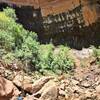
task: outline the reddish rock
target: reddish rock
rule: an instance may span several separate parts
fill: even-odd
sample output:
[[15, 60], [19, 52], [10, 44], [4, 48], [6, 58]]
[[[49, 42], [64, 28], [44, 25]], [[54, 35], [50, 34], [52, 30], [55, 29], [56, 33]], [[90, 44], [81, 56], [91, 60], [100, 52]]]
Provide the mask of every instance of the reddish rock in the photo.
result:
[[92, 96], [92, 92], [88, 90], [86, 90], [85, 93], [85, 97], [87, 98], [91, 98]]
[[25, 88], [23, 89], [30, 93], [32, 92], [32, 84], [24, 84], [23, 88]]
[[13, 97], [14, 96], [16, 96], [20, 94], [20, 93], [16, 87], [14, 86], [12, 82], [0, 76], [0, 100], [7, 100]]

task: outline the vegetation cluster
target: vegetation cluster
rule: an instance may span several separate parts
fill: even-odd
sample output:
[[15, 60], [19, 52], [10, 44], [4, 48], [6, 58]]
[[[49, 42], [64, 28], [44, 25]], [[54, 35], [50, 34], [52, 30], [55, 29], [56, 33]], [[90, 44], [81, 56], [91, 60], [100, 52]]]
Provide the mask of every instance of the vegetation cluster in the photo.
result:
[[21, 61], [25, 66], [24, 65], [24, 69], [27, 69], [31, 71], [34, 69], [34, 71], [38, 71], [42, 73], [43, 73], [46, 71], [53, 72], [58, 74], [63, 72], [67, 72], [73, 68], [74, 66], [74, 62], [72, 58], [71, 58], [69, 54], [70, 48], [63, 46], [58, 46], [56, 49], [54, 45], [50, 43], [51, 44], [40, 44], [38, 41], [38, 37], [36, 33], [35, 32], [31, 32], [25, 29], [24, 29], [22, 25], [16, 22], [17, 17], [16, 16], [14, 9], [8, 8], [7, 8], [0, 12], [0, 59], [4, 60], [7, 64], [13, 63], [13, 62], [17, 60], [17, 61]]
[[93, 47], [94, 54], [93, 54], [95, 58], [96, 56], [96, 63], [100, 65], [100, 47], [97, 48]]

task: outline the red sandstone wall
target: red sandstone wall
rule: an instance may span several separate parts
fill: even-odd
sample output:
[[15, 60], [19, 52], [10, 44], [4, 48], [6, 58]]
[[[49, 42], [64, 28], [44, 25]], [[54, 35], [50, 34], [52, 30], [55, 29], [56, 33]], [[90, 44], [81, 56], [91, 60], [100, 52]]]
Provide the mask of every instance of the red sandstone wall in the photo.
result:
[[[57, 14], [61, 13], [65, 11], [71, 10], [73, 9], [80, 4], [80, 0], [0, 0], [0, 1], [9, 3], [13, 3], [19, 5], [25, 5], [34, 6], [34, 8], [39, 8], [40, 6], [42, 13], [43, 14], [41, 15], [46, 16], [50, 14]], [[98, 16], [97, 16], [95, 4], [94, 6], [88, 3], [90, 2], [87, 0], [81, 0], [82, 6], [83, 4], [83, 10], [82, 8], [83, 12], [83, 15], [85, 22], [87, 26], [90, 24], [95, 22]]]
[[[92, 2], [88, 2], [88, 0], [83, 0], [82, 4], [84, 5], [82, 11], [83, 9], [83, 15], [85, 22], [86, 25], [88, 26], [88, 25], [93, 23], [97, 20], [98, 16], [96, 10], [96, 5], [94, 4], [95, 5], [91, 5]], [[93, 0], [91, 0], [91, 1], [92, 1]], [[94, 1], [94, 3], [95, 3], [95, 2]]]

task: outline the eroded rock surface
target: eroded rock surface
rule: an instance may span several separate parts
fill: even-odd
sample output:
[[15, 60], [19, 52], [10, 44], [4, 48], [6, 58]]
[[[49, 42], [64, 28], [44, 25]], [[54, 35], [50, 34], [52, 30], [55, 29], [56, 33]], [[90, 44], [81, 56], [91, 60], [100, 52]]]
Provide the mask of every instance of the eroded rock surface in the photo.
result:
[[[49, 76], [45, 77], [41, 77], [36, 80], [33, 79], [32, 76], [30, 76], [24, 73], [22, 75], [20, 71], [18, 72], [13, 72], [17, 74], [13, 76], [15, 76], [12, 81], [12, 82], [7, 79], [11, 79], [13, 78], [9, 78], [5, 79], [7, 75], [9, 75], [8, 73], [6, 76], [5, 72], [8, 72], [8, 68], [7, 70], [1, 66], [0, 69], [0, 74], [2, 77], [0, 76], [0, 100], [16, 100], [16, 99], [21, 92], [22, 94], [22, 90], [25, 92], [25, 93], [26, 94], [21, 96], [25, 99], [22, 100], [100, 100], [100, 66], [93, 63], [91, 64], [89, 59], [91, 56], [88, 51], [85, 50], [85, 53], [79, 54], [79, 56], [77, 52], [75, 52], [77, 56], [79, 62], [79, 64], [81, 60], [87, 59], [88, 61], [83, 68], [80, 64], [74, 70], [73, 74], [71, 75], [61, 75], [58, 77], [54, 77], [56, 78]], [[87, 58], [87, 56], [84, 56], [88, 54], [89, 54]], [[87, 66], [88, 63], [90, 64], [91, 65]], [[19, 88], [21, 89], [19, 92], [18, 88]], [[3, 78], [4, 76], [5, 78]]]
[[63, 100], [65, 100], [100, 100], [100, 74], [99, 76], [98, 72], [100, 73], [99, 69], [100, 69], [98, 66], [90, 66], [92, 67], [81, 68], [81, 67], [77, 69], [76, 67], [74, 75], [68, 78], [63, 79], [60, 83], [59, 90], [59, 95], [60, 95], [59, 100], [62, 100], [62, 99], [60, 99], [61, 97], [66, 98], [68, 98]]
[[9, 100], [15, 96], [18, 96], [20, 93], [20, 91], [16, 88], [12, 82], [0, 76], [0, 100]]

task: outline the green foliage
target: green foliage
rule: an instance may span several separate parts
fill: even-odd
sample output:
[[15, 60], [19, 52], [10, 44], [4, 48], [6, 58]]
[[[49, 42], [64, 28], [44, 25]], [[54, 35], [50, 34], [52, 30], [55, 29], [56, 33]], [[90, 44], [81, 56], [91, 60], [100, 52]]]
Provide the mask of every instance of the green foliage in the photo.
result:
[[[16, 23], [14, 18], [16, 17], [14, 12], [15, 11], [9, 8], [8, 9], [4, 9], [4, 12], [0, 12], [0, 50], [2, 50], [6, 51], [7, 56], [8, 58], [8, 52], [14, 52], [15, 57], [19, 59], [19, 58], [22, 59], [26, 59], [31, 58], [32, 60], [33, 54], [34, 54], [38, 51], [37, 50], [39, 43], [37, 41], [37, 34], [34, 32], [30, 32], [24, 29], [23, 26], [17, 23]], [[10, 56], [9, 54], [9, 59], [11, 55], [11, 59], [12, 58], [11, 54]], [[4, 58], [6, 58], [5, 56]]]
[[57, 73], [59, 73], [66, 72], [70, 70], [74, 67], [74, 63], [72, 58], [70, 57], [69, 52], [70, 49], [68, 47], [60, 46], [56, 49], [59, 49], [55, 52], [57, 53], [53, 53], [53, 60], [51, 64], [52, 70]]
[[4, 9], [3, 10], [6, 16], [13, 18], [15, 21], [17, 18], [15, 12], [15, 10], [11, 8], [7, 7], [8, 8]]
[[14, 53], [7, 53], [7, 54], [2, 56], [2, 59], [8, 64], [12, 63], [15, 59], [15, 57]]
[[37, 62], [36, 66], [42, 70], [49, 69], [50, 69], [52, 58], [53, 51], [54, 47], [52, 44], [49, 44], [45, 45], [40, 45], [39, 47], [37, 59], [38, 62]]
[[[0, 12], [0, 52], [0, 58], [1, 58], [7, 62], [10, 63], [14, 60], [17, 59], [23, 62], [25, 62], [26, 65], [31, 65], [31, 69], [33, 67], [37, 70], [44, 73], [48, 72], [52, 73], [50, 72], [61, 74], [63, 72], [67, 72], [67, 71], [72, 69], [74, 65], [74, 63], [72, 59], [70, 57], [69, 53], [70, 49], [68, 47], [60, 46], [56, 48], [51, 44], [41, 45], [37, 41], [37, 34], [34, 32], [29, 32], [29, 31], [24, 29], [23, 26], [15, 22], [16, 18], [15, 11], [13, 9], [9, 8], [5, 9], [4, 8], [4, 12]], [[29, 64], [26, 64], [27, 63]]]
[[0, 12], [0, 29], [5, 30], [6, 30], [7, 27], [8, 29], [11, 19], [12, 18], [7, 17], [4, 12]]
[[1, 21], [4, 22], [9, 21], [9, 17], [5, 15], [5, 13], [4, 12], [0, 12], [0, 23]]
[[69, 50], [70, 50], [68, 47], [60, 46], [57, 48], [53, 48], [55, 47], [51, 44], [47, 44], [49, 45], [40, 45], [38, 53], [38, 61], [36, 65], [40, 70], [40, 71], [45, 72], [46, 72], [45, 70], [51, 71], [49, 70], [51, 70], [56, 73], [59, 74], [63, 73], [61, 72], [66, 72], [70, 70], [74, 67], [74, 63], [73, 58], [72, 60], [69, 54]]
[[94, 55], [97, 59], [97, 64], [99, 64], [100, 66], [100, 47], [98, 48], [93, 47]]
[[28, 60], [29, 59], [33, 59], [33, 56], [34, 58], [37, 53], [39, 44], [37, 41], [33, 40], [33, 38], [29, 37], [25, 39], [25, 40], [22, 44], [22, 45], [21, 49], [16, 49], [16, 53], [15, 53], [17, 58], [24, 59], [24, 60], [27, 59]]
[[7, 32], [3, 30], [0, 30], [0, 48], [5, 49], [7, 51], [11, 51], [12, 50], [12, 46], [13, 48], [15, 44], [13, 41], [14, 41], [14, 37], [12, 37], [12, 33], [11, 32]]

